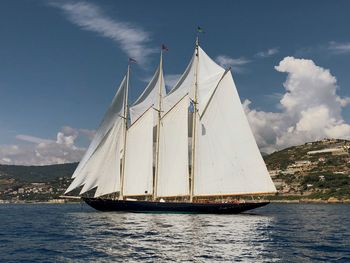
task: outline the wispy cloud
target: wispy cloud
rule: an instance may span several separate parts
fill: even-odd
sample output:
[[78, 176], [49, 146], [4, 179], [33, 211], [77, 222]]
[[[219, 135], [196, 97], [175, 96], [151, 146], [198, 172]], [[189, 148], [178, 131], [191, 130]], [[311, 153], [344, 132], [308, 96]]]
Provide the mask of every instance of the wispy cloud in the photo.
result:
[[256, 56], [259, 57], [264, 58], [269, 57], [278, 53], [279, 52], [279, 48], [273, 48], [263, 51], [257, 53]]
[[141, 64], [145, 63], [148, 56], [156, 50], [149, 48], [150, 34], [144, 30], [130, 23], [116, 20], [107, 16], [100, 7], [91, 3], [80, 1], [76, 2], [56, 1], [51, 1], [50, 5], [62, 10], [68, 20], [82, 29], [85, 30], [94, 32], [102, 36], [110, 39], [117, 43], [120, 47], [128, 56], [137, 60]]
[[243, 66], [251, 62], [251, 61], [247, 59], [242, 57], [240, 58], [234, 58], [224, 55], [218, 55], [215, 60], [219, 64], [223, 67], [227, 68], [228, 67], [232, 67], [232, 69], [236, 72], [244, 72], [244, 70]]
[[335, 53], [342, 54], [346, 53], [350, 53], [350, 42], [345, 43], [341, 43], [333, 41], [332, 40], [329, 44], [328, 49], [333, 52]]
[[18, 134], [20, 135], [16, 135], [16, 139], [23, 141], [29, 142], [37, 144], [42, 143], [51, 143], [56, 141], [41, 138], [29, 135]]

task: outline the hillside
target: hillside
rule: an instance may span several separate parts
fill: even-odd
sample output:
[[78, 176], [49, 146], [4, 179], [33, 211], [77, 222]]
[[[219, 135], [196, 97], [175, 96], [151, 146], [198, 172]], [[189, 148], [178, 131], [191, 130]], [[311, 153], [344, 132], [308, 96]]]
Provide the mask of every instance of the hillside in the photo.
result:
[[6, 165], [0, 165], [0, 200], [9, 200], [13, 201], [28, 200], [46, 201], [52, 199], [58, 198], [65, 190], [69, 184], [71, 177], [78, 163], [71, 163], [69, 164], [65, 164], [41, 166], [28, 166]]
[[[332, 199], [336, 199], [341, 200], [350, 198], [350, 141], [342, 140], [322, 140], [288, 148], [271, 154], [264, 157], [271, 176], [279, 193], [275, 196], [270, 196], [269, 199], [321, 199], [325, 200]], [[70, 178], [78, 163], [67, 164], [43, 166], [28, 166], [0, 165], [0, 200], [9, 200], [13, 202], [24, 200], [37, 200], [44, 201], [56, 198], [63, 193], [68, 186], [71, 180]]]
[[313, 199], [326, 199], [330, 198], [343, 199], [350, 199], [350, 141], [344, 140], [325, 140], [307, 143], [303, 145], [292, 147], [276, 152], [264, 157], [266, 163], [271, 176], [279, 192], [279, 196], [293, 197], [297, 198], [301, 196]]

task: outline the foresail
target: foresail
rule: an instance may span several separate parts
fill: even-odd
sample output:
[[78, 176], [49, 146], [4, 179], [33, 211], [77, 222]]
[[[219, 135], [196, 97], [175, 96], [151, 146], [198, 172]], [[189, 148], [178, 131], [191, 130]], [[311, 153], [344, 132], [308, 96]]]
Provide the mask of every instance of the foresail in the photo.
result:
[[157, 196], [162, 197], [187, 195], [189, 194], [188, 155], [188, 113], [189, 100], [188, 96], [185, 96], [162, 118], [160, 127], [159, 172], [157, 183]]
[[276, 191], [260, 153], [245, 115], [235, 86], [230, 72], [228, 72], [221, 81], [211, 99], [204, 114], [197, 121], [196, 143], [195, 174], [195, 181], [194, 194], [198, 196], [205, 195], [249, 194], [254, 193], [270, 193]]
[[150, 108], [128, 129], [127, 135], [126, 148], [124, 183], [124, 196], [141, 195], [148, 195], [153, 193], [153, 131], [154, 113], [154, 109]]
[[[94, 169], [95, 165], [91, 165], [98, 159], [97, 157], [91, 158], [99, 148], [103, 153], [102, 146], [106, 140], [110, 140], [108, 135], [112, 133], [120, 134], [119, 130], [123, 120], [121, 117], [122, 113], [123, 115], [124, 107], [123, 105], [126, 86], [126, 77], [124, 77], [114, 97], [112, 102], [104, 116], [104, 117], [93, 139], [86, 152], [72, 176], [74, 179], [70, 186], [68, 188], [65, 193], [67, 193], [78, 187], [82, 186], [88, 182], [95, 187], [98, 186], [98, 181], [101, 183], [106, 175], [101, 175], [98, 171]], [[119, 148], [118, 152], [123, 149], [122, 144], [119, 138], [115, 138], [114, 145]], [[114, 158], [115, 163], [114, 167], [118, 167], [120, 166], [116, 163], [120, 161], [118, 158]], [[103, 177], [99, 180], [93, 176], [100, 176]], [[120, 177], [116, 173], [114, 176]], [[93, 173], [97, 171], [98, 175]], [[95, 180], [95, 184], [91, 182]], [[90, 159], [92, 159], [90, 164], [89, 165]], [[88, 186], [85, 188], [89, 188]]]
[[130, 111], [131, 123], [135, 122], [148, 108], [152, 106], [152, 104], [155, 109], [158, 109], [159, 101], [159, 97], [158, 90], [159, 92], [159, 87], [161, 84], [161, 89], [160, 89], [162, 94], [161, 97], [165, 96], [166, 92], [165, 90], [165, 86], [163, 77], [163, 73], [162, 68], [158, 67], [155, 73], [150, 82], [140, 96], [130, 108]]

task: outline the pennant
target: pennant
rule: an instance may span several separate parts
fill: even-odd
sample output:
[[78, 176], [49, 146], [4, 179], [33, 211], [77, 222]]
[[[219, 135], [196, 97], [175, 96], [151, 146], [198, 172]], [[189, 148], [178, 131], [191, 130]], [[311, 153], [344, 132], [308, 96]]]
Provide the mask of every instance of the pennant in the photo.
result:
[[137, 61], [135, 59], [131, 58], [129, 58], [129, 63], [137, 63]]

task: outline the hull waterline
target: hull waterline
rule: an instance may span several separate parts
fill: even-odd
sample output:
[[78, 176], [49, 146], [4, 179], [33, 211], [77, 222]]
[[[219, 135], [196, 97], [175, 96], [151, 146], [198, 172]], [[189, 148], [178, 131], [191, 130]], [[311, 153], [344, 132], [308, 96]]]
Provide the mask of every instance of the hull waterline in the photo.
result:
[[97, 210], [102, 211], [136, 212], [151, 213], [192, 213], [215, 214], [235, 214], [239, 213], [260, 207], [267, 205], [270, 202], [256, 202], [234, 203], [197, 203], [175, 202], [163, 202], [141, 201], [115, 200], [110, 199], [90, 198], [82, 198], [86, 203]]

